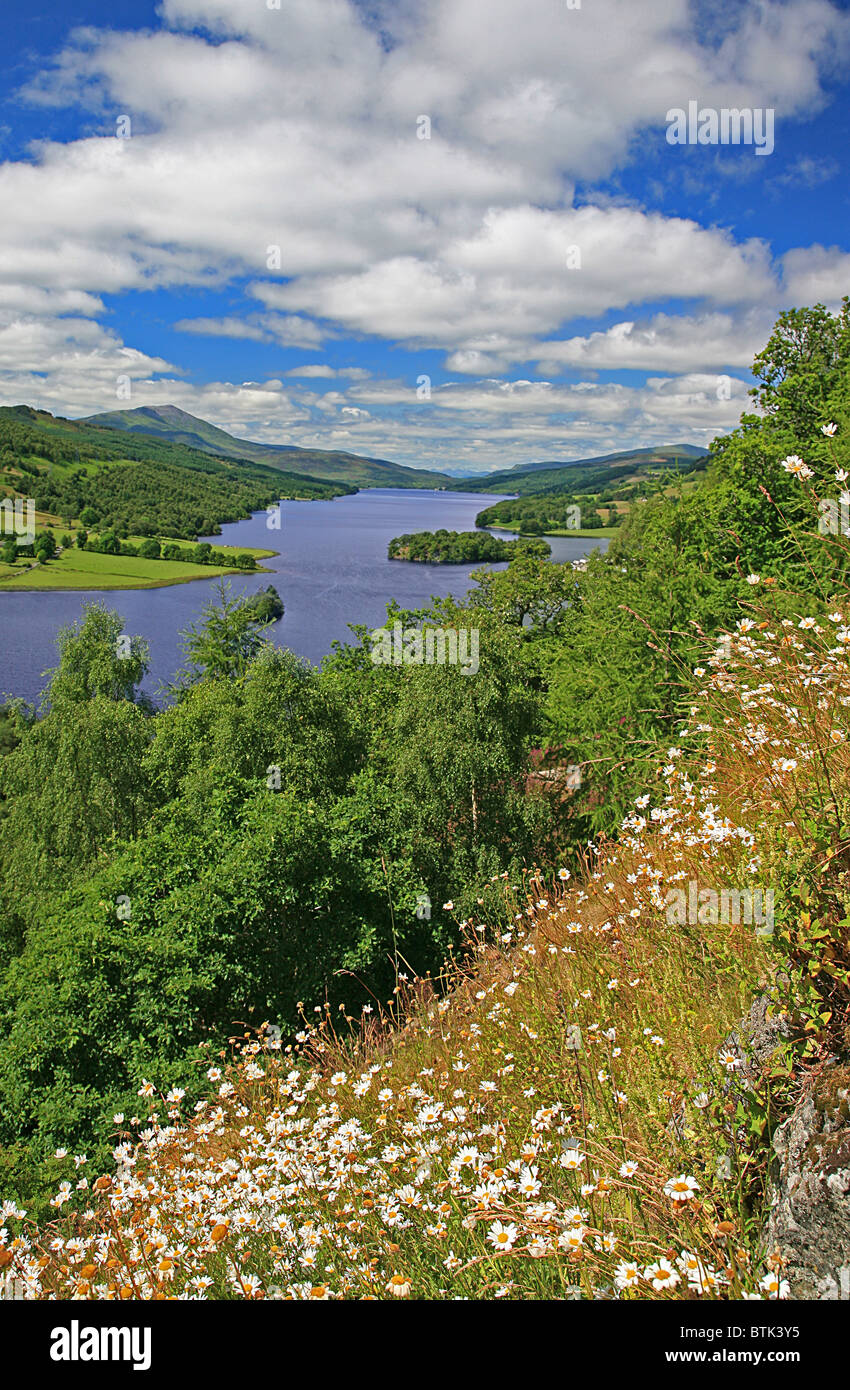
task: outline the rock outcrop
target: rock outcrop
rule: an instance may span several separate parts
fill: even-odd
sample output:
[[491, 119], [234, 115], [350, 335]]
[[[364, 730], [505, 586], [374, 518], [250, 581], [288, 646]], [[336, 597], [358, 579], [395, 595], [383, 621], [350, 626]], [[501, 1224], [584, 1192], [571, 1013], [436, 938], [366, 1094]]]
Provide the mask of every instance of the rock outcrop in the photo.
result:
[[782, 1043], [792, 1036], [790, 1020], [785, 1013], [770, 1013], [770, 1001], [766, 995], [760, 995], [755, 1000], [735, 1031], [724, 1041], [723, 1048], [734, 1054], [739, 1060], [739, 1066], [730, 1085], [730, 1089], [743, 1084], [747, 1089], [757, 1080]]
[[791, 1114], [773, 1136], [776, 1161], [771, 1208], [765, 1231], [766, 1252], [781, 1254], [784, 1260], [783, 1277], [788, 1278], [792, 1298], [816, 1300], [850, 1300], [850, 1066], [834, 1062], [809, 1084]]

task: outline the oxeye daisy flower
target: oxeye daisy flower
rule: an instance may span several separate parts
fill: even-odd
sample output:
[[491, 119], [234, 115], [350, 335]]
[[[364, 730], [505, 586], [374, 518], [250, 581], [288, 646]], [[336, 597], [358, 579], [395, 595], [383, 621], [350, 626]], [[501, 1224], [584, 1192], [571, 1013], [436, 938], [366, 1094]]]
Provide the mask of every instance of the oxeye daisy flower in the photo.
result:
[[781, 467], [787, 472], [800, 479], [808, 479], [813, 476], [813, 472], [798, 455], [790, 455], [781, 461]]
[[790, 1290], [789, 1282], [780, 1278], [777, 1273], [771, 1271], [762, 1278], [759, 1283], [759, 1288], [763, 1290], [769, 1298], [777, 1300], [789, 1298]]
[[401, 1298], [407, 1298], [410, 1294], [412, 1288], [410, 1279], [405, 1276], [397, 1274], [393, 1275], [386, 1286], [387, 1291], [394, 1297]]
[[564, 1225], [579, 1228], [583, 1226], [588, 1216], [587, 1211], [576, 1207], [565, 1210], [562, 1215]]
[[537, 1169], [525, 1167], [520, 1174], [518, 1182], [518, 1189], [523, 1196], [527, 1198], [537, 1196], [541, 1188], [541, 1184], [537, 1176]]
[[583, 1245], [587, 1229], [583, 1226], [574, 1226], [562, 1232], [558, 1238], [558, 1245], [561, 1250], [572, 1251], [579, 1250]]
[[539, 1236], [535, 1236], [529, 1242], [527, 1249], [528, 1254], [534, 1258], [542, 1258], [551, 1255], [553, 1251], [551, 1246], [546, 1240]]
[[623, 1290], [635, 1287], [639, 1282], [641, 1276], [639, 1266], [633, 1261], [621, 1261], [616, 1268], [614, 1278], [616, 1287]]
[[680, 1276], [672, 1266], [667, 1259], [661, 1258], [651, 1265], [646, 1267], [643, 1277], [650, 1282], [656, 1291], [674, 1288], [680, 1281]]
[[713, 1269], [707, 1269], [696, 1255], [688, 1250], [683, 1250], [676, 1262], [692, 1288], [704, 1293], [717, 1287], [718, 1281]]
[[685, 1202], [691, 1199], [700, 1188], [694, 1177], [689, 1175], [680, 1175], [676, 1178], [669, 1180], [664, 1187], [664, 1193], [675, 1203]]
[[495, 1221], [490, 1227], [487, 1238], [497, 1251], [507, 1251], [511, 1250], [518, 1237], [518, 1229], [515, 1223], [504, 1224], [500, 1221]]

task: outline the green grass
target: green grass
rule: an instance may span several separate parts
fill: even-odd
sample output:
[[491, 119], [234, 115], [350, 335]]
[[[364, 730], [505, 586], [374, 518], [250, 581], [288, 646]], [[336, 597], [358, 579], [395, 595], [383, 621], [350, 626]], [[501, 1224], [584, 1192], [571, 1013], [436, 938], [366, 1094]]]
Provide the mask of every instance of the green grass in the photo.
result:
[[[571, 537], [592, 539], [597, 538], [611, 538], [619, 535], [620, 527], [601, 527], [594, 529], [547, 529], [543, 537], [549, 536], [562, 537]], [[530, 539], [534, 537], [524, 535], [522, 539]]]
[[[21, 561], [14, 566], [0, 564], [0, 590], [132, 589], [158, 587], [235, 573], [247, 573], [232, 566], [201, 565], [179, 561], [150, 560], [139, 557], [106, 555], [72, 548], [64, 551], [46, 565], [27, 568], [29, 561]], [[237, 553], [250, 553], [257, 559], [268, 557], [276, 552], [245, 547], [232, 551], [234, 558]], [[268, 573], [263, 565], [251, 573]]]
[[[234, 557], [239, 554], [250, 554], [257, 560], [273, 557], [280, 552], [272, 549], [244, 546], [230, 546], [217, 544], [215, 538], [211, 543], [214, 549]], [[172, 537], [157, 537], [162, 546], [174, 543], [186, 549], [198, 542]], [[131, 535], [126, 538], [130, 543], [138, 546], [151, 537]], [[164, 562], [168, 563], [184, 563], [182, 562]], [[205, 570], [212, 567], [204, 566]]]

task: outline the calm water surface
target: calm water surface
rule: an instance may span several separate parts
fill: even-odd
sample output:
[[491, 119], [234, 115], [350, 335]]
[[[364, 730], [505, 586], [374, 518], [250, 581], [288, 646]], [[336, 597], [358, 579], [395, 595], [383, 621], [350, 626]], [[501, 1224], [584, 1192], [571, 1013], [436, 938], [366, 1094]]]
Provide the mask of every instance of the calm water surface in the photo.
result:
[[[285, 617], [266, 632], [270, 639], [317, 664], [330, 650], [333, 641], [349, 639], [348, 623], [382, 626], [388, 600], [394, 598], [404, 607], [421, 608], [432, 595], [461, 597], [472, 587], [469, 577], [475, 565], [436, 566], [388, 561], [387, 546], [395, 535], [424, 530], [474, 530], [476, 514], [502, 496], [395, 489], [370, 489], [331, 501], [282, 501], [282, 525], [279, 531], [268, 531], [265, 512], [223, 527], [221, 537], [208, 537], [215, 544], [275, 549], [281, 553], [261, 563], [274, 573], [232, 577], [232, 595], [251, 594], [273, 583], [285, 604]], [[145, 686], [154, 696], [162, 683], [171, 679], [184, 663], [179, 634], [200, 619], [204, 607], [215, 595], [216, 579], [146, 590], [0, 593], [0, 694], [35, 699], [44, 687], [44, 672], [56, 664], [55, 638], [59, 628], [81, 618], [86, 604], [97, 599], [122, 615], [128, 633], [144, 637], [151, 646], [151, 671]], [[607, 542], [568, 538], [550, 538], [554, 561], [572, 560]]]

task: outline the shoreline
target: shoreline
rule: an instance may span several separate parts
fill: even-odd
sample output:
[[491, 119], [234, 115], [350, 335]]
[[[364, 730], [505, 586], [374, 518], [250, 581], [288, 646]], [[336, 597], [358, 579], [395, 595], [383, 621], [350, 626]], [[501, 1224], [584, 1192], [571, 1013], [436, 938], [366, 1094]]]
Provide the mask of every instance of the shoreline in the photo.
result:
[[[14, 576], [11, 581], [8, 576], [0, 580], [0, 593], [77, 593], [91, 590], [104, 593], [133, 591], [177, 586], [202, 580], [242, 575], [273, 574], [277, 572], [259, 563], [253, 570], [243, 570], [236, 566], [195, 566], [210, 572], [174, 576], [162, 579], [140, 579], [133, 582], [112, 582], [100, 584], [91, 582], [70, 585], [61, 583], [39, 584], [17, 583]], [[251, 549], [245, 553], [254, 553], [257, 559], [271, 558], [281, 553], [273, 550], [255, 551]], [[74, 571], [89, 580], [97, 580], [98, 575], [96, 570], [89, 575], [84, 571]], [[36, 566], [44, 573], [49, 573], [40, 566]], [[116, 557], [130, 560], [135, 557]], [[160, 561], [150, 561], [154, 565]]]
[[103, 585], [51, 585], [47, 586], [13, 585], [0, 581], [0, 593], [79, 593], [93, 590], [104, 593], [138, 591], [159, 588], [174, 587], [211, 578], [218, 578], [234, 575], [246, 575], [273, 574], [277, 572], [259, 565], [253, 570], [225, 569], [209, 566], [216, 572], [210, 575], [195, 575], [147, 582]]

